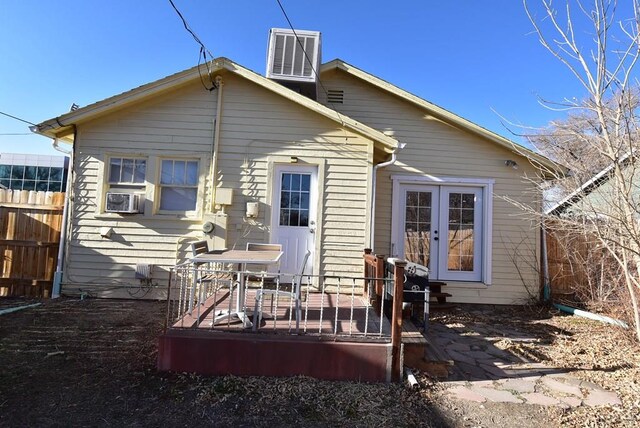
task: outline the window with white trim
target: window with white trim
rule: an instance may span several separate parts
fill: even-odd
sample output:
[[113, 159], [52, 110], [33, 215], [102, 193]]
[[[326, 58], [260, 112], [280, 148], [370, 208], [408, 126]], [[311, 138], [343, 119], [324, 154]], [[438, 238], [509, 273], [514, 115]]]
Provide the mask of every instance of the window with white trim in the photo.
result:
[[161, 166], [159, 188], [159, 211], [173, 211], [178, 212], [195, 211], [197, 205], [198, 183], [198, 160], [162, 159]]
[[[100, 213], [110, 213], [119, 212], [114, 210], [113, 202], [115, 198], [122, 201], [127, 200], [132, 202], [136, 208], [133, 212], [127, 210], [126, 213], [144, 214], [144, 199], [146, 190], [149, 183], [147, 179], [147, 171], [148, 159], [144, 157], [139, 157], [114, 154], [106, 157], [104, 168], [104, 193], [100, 196], [101, 200], [98, 208]], [[112, 194], [122, 194], [117, 197]]]

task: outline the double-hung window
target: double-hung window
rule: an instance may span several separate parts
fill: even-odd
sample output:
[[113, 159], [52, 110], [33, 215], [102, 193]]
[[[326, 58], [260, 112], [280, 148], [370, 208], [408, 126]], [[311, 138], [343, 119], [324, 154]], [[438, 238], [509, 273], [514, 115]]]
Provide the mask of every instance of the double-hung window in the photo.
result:
[[159, 211], [168, 211], [183, 212], [196, 210], [198, 189], [198, 172], [199, 166], [197, 160], [186, 160], [162, 159], [161, 164], [159, 191], [160, 200], [159, 205]]

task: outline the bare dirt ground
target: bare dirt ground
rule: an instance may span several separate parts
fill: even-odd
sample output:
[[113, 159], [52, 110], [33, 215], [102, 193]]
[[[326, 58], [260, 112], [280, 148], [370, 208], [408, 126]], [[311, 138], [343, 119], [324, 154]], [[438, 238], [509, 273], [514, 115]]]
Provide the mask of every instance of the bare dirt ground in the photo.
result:
[[[523, 404], [462, 402], [444, 395], [437, 383], [419, 373], [420, 387], [412, 390], [403, 384], [386, 385], [320, 381], [301, 377], [287, 379], [222, 377], [214, 378], [183, 374], [162, 373], [155, 371], [156, 339], [162, 328], [164, 307], [160, 302], [58, 299], [41, 301], [40, 306], [0, 316], [0, 426], [184, 426], [198, 424], [217, 426], [419, 426], [432, 427], [589, 426], [634, 426], [640, 418], [640, 355], [638, 347], [617, 331], [590, 322], [562, 316], [549, 317], [547, 312], [525, 312], [506, 308], [495, 312], [489, 322], [517, 322], [519, 326], [541, 334], [541, 342], [504, 346], [508, 351], [525, 353], [576, 369], [575, 375], [594, 380], [619, 394], [623, 404], [621, 408], [579, 408], [572, 410]], [[485, 313], [454, 312], [440, 317], [442, 322], [481, 320]], [[0, 299], [0, 309], [34, 303], [26, 300]]]

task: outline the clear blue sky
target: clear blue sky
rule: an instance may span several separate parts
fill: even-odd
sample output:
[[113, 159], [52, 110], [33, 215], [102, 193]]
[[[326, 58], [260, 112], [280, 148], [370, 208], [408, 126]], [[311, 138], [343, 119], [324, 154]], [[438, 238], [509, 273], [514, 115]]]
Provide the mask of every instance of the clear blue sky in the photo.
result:
[[[296, 28], [322, 31], [323, 61], [337, 57], [496, 132], [520, 142], [520, 138], [512, 136], [492, 109], [512, 121], [532, 126], [541, 126], [561, 114], [547, 111], [537, 103], [537, 96], [555, 100], [585, 95], [569, 73], [541, 47], [519, 0], [425, 0], [421, 1], [333, 0], [281, 0]], [[196, 65], [199, 49], [167, 1], [129, 0], [90, 1], [86, 0], [0, 0], [0, 110], [36, 123], [66, 113], [73, 102], [82, 106]], [[268, 29], [272, 27], [288, 27], [287, 23], [275, 0], [235, 0], [231, 1], [173, 0], [214, 56], [225, 56], [264, 75]], [[30, 132], [25, 124], [0, 115], [0, 152], [15, 152], [55, 154], [48, 139], [33, 135], [4, 135]]]

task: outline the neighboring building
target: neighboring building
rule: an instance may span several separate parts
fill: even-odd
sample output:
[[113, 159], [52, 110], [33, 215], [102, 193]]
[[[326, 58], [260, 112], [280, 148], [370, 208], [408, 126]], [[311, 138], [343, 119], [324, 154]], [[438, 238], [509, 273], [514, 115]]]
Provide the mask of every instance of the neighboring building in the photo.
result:
[[15, 190], [27, 190], [61, 192], [66, 191], [66, 180], [69, 158], [64, 156], [57, 156], [30, 154], [0, 153], [0, 188]]
[[[292, 271], [307, 249], [313, 251], [307, 273], [357, 275], [362, 273], [362, 249], [372, 245], [375, 253], [408, 258], [431, 267], [431, 278], [447, 281], [452, 301], [501, 304], [519, 303], [538, 293], [540, 231], [502, 196], [535, 205], [542, 199], [535, 185], [522, 177], [537, 177], [536, 163], [557, 171], [554, 162], [340, 60], [318, 65], [323, 89], [309, 84], [310, 67], [286, 56], [294, 52], [282, 48], [292, 35], [279, 29], [270, 52], [268, 79], [222, 57], [211, 62], [209, 76], [195, 67], [41, 123], [37, 132], [74, 144], [73, 205], [62, 292], [88, 292], [102, 296], [126, 297], [128, 288], [139, 284], [135, 279], [136, 263], [155, 264], [154, 281], [161, 284], [168, 275], [168, 267], [188, 258], [188, 242], [203, 237], [203, 224], [214, 223], [211, 239], [216, 247], [243, 248], [246, 242], [275, 242], [284, 244], [283, 272]], [[319, 61], [318, 43], [304, 42], [313, 48], [313, 62]], [[203, 77], [208, 86], [216, 85], [216, 90], [203, 89]], [[111, 228], [108, 238], [99, 230]]]

